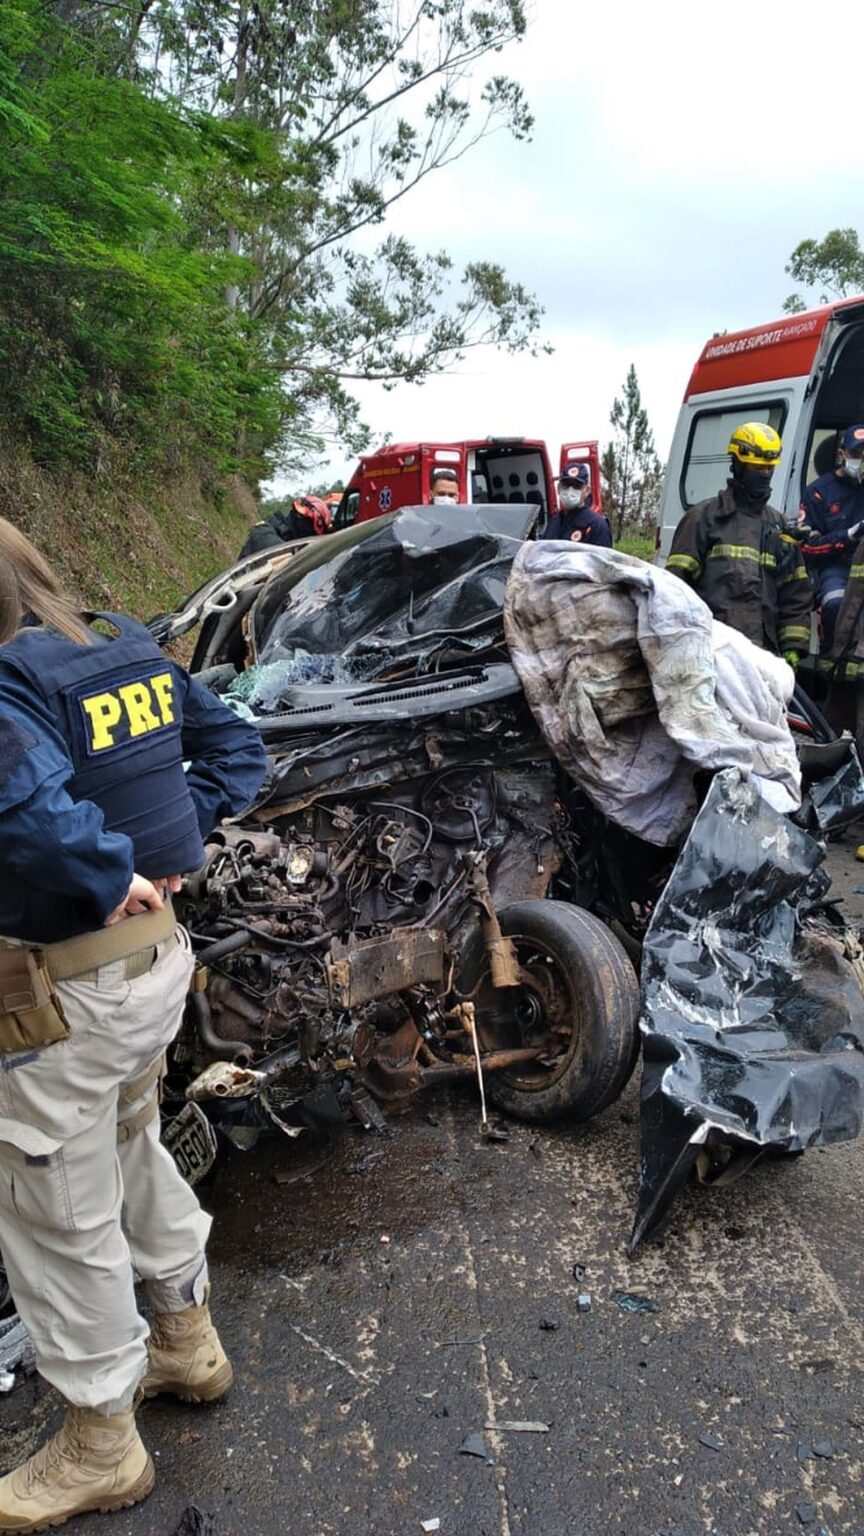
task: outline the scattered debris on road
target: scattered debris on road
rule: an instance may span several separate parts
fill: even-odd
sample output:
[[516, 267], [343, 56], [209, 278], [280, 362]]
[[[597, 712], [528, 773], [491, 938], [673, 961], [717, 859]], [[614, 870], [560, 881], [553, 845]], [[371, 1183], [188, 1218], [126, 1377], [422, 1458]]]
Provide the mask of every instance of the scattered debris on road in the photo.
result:
[[656, 1313], [660, 1311], [660, 1304], [646, 1294], [619, 1290], [613, 1290], [611, 1300], [623, 1311], [634, 1314]]
[[490, 1460], [490, 1452], [482, 1434], [477, 1432], [467, 1435], [459, 1447], [459, 1453], [476, 1457], [486, 1460]]

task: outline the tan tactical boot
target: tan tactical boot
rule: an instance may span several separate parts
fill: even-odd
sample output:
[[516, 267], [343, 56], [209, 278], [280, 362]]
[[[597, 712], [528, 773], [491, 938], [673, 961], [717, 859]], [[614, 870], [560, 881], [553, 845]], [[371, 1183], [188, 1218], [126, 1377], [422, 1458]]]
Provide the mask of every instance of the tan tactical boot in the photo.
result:
[[148, 1345], [149, 1367], [142, 1384], [143, 1395], [149, 1398], [164, 1392], [189, 1402], [212, 1402], [224, 1396], [233, 1382], [233, 1369], [222, 1347], [206, 1303], [172, 1314], [157, 1314], [153, 1320]]
[[154, 1465], [138, 1434], [133, 1409], [108, 1416], [89, 1409], [70, 1407], [58, 1433], [23, 1464], [0, 1480], [0, 1533], [34, 1532], [63, 1524], [74, 1515], [94, 1511], [107, 1512], [136, 1505], [151, 1492], [155, 1479]]

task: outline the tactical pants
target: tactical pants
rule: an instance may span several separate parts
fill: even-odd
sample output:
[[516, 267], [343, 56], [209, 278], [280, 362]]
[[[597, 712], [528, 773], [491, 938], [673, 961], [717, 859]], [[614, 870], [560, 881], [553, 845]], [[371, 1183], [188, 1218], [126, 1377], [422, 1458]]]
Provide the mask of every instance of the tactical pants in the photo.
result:
[[146, 974], [127, 979], [127, 963], [119, 960], [83, 978], [56, 984], [71, 1033], [68, 1039], [42, 1049], [0, 1055], [0, 1244], [15, 1302], [34, 1343], [39, 1371], [70, 1403], [112, 1413], [129, 1407], [146, 1366], [147, 1325], [136, 1310], [132, 1267], [145, 1282], [153, 1309], [173, 1313], [203, 1300], [207, 1277], [204, 1253], [210, 1222], [159, 1140], [157, 1063], [179, 1027], [192, 964], [187, 937], [180, 931], [157, 948], [155, 962]]

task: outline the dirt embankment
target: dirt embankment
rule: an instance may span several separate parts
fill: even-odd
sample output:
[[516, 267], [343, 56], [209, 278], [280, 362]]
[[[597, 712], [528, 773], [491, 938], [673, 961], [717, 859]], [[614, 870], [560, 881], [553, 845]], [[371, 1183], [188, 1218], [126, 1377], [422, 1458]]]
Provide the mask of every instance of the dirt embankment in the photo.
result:
[[83, 606], [123, 611], [143, 619], [178, 606], [179, 601], [217, 571], [235, 559], [250, 526], [260, 514], [250, 488], [236, 477], [206, 482], [189, 466], [183, 466], [170, 479], [125, 472], [93, 477], [80, 472], [59, 474], [35, 465], [24, 451], [0, 446], [0, 513], [33, 539]]

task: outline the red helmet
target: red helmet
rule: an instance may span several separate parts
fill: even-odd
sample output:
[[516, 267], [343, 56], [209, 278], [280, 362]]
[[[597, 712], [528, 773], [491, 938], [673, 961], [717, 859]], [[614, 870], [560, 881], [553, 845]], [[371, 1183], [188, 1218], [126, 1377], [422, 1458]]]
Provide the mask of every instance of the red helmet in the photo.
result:
[[327, 533], [332, 530], [332, 515], [331, 510], [323, 499], [314, 495], [298, 497], [293, 503], [293, 510], [302, 518], [308, 520], [311, 526], [308, 532], [312, 535], [318, 535]]

